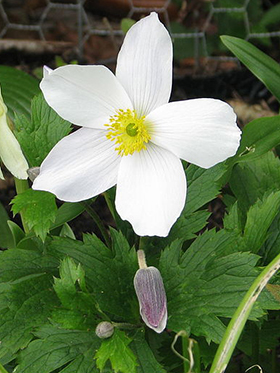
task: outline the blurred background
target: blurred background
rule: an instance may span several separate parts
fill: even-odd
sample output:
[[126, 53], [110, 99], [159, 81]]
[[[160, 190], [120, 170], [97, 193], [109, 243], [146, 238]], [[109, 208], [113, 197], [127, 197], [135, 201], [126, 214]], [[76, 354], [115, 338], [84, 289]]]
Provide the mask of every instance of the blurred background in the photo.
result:
[[42, 63], [47, 63], [55, 56], [60, 56], [64, 62], [70, 63], [75, 60], [85, 63], [114, 63], [115, 59], [123, 38], [124, 34], [134, 21], [148, 14], [152, 11], [156, 11], [172, 35], [174, 43], [174, 58], [177, 69], [176, 74], [183, 75], [190, 73], [212, 72], [218, 69], [230, 69], [235, 67], [236, 61], [221, 43], [219, 36], [225, 34], [246, 39], [258, 46], [272, 57], [279, 61], [280, 51], [280, 5], [278, 0], [59, 0], [0, 0], [0, 63], [13, 64], [27, 63], [33, 67]]

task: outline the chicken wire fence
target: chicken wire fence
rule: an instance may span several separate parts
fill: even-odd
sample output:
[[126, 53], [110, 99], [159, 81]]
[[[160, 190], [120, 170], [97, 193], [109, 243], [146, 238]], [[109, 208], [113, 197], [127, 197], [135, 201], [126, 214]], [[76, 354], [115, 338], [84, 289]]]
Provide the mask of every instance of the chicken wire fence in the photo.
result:
[[[184, 50], [191, 50], [192, 56], [197, 64], [201, 56], [207, 59], [229, 60], [235, 58], [226, 56], [226, 51], [220, 51], [218, 55], [213, 54], [211, 36], [223, 33], [219, 28], [218, 18], [229, 16], [223, 23], [233, 20], [233, 29], [238, 28], [237, 36], [241, 32], [243, 38], [249, 40], [258, 38], [265, 44], [273, 38], [280, 38], [280, 24], [272, 31], [261, 29], [256, 31], [255, 25], [250, 16], [250, 5], [258, 0], [203, 0], [193, 1], [201, 6], [194, 6], [189, 12], [193, 12], [191, 29], [178, 29], [172, 27], [168, 10], [173, 0], [151, 0], [147, 1], [133, 0], [121, 0], [127, 3], [127, 18], [143, 16], [155, 10], [161, 17], [172, 36], [175, 45], [177, 42], [184, 56]], [[70, 1], [64, 0], [26, 0], [0, 0], [0, 42], [5, 40], [16, 39], [16, 32], [21, 34], [21, 39], [24, 32], [33, 32], [36, 40], [49, 41], [48, 31], [56, 26], [58, 20], [63, 20], [76, 35], [74, 46], [79, 59], [83, 59], [85, 42], [93, 35], [101, 36], [118, 39], [120, 44], [123, 37], [123, 32], [119, 22], [111, 22], [95, 14], [93, 4], [90, 11], [86, 5], [91, 0], [74, 0]], [[190, 1], [177, 0], [179, 12], [187, 14]], [[22, 12], [26, 11], [28, 7], [33, 10], [25, 18]], [[272, 3], [267, 0], [267, 8], [272, 7]], [[20, 17], [13, 9], [21, 12]], [[33, 3], [38, 5], [32, 9]], [[202, 8], [202, 4], [208, 6]], [[141, 6], [142, 2], [146, 6]]]

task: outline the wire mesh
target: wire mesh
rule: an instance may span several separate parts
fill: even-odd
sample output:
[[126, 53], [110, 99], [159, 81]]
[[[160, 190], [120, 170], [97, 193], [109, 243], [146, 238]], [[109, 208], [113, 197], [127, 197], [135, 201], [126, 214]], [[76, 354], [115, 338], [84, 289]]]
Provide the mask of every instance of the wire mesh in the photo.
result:
[[[13, 4], [25, 6], [28, 1], [14, 0], [12, 1], [0, 0], [0, 39], [6, 39], [11, 37], [15, 38], [16, 31], [21, 34], [28, 31], [38, 35], [34, 37], [40, 40], [49, 40], [48, 29], [56, 27], [57, 21], [62, 19], [70, 24], [77, 36], [75, 45], [78, 58], [82, 59], [84, 55], [84, 48], [85, 44], [91, 35], [108, 36], [112, 38], [123, 38], [123, 33], [119, 24], [112, 25], [109, 21], [103, 22], [100, 21], [101, 17], [94, 14], [94, 11], [86, 9], [85, 4], [86, 0], [74, 0], [70, 1], [44, 0], [45, 4], [38, 8], [31, 17], [26, 17], [25, 22], [18, 22], [16, 17], [12, 12]], [[216, 17], [228, 15], [236, 15], [243, 26], [243, 36], [246, 40], [280, 38], [280, 25], [278, 24], [279, 30], [277, 29], [270, 32], [259, 31], [255, 31], [249, 16], [249, 7], [252, 0], [240, 0], [238, 6], [229, 6], [233, 3], [229, 0], [225, 1], [217, 0], [201, 0], [196, 3], [202, 3], [207, 4], [207, 10], [203, 9], [204, 15], [202, 24], [199, 13], [196, 17], [199, 22], [193, 26], [191, 30], [174, 31], [171, 24], [168, 9], [172, 0], [153, 0], [141, 2], [140, 0], [127, 0], [128, 11], [126, 17], [140, 16], [155, 11], [160, 14], [167, 27], [170, 31], [174, 42], [181, 39], [180, 48], [189, 48], [188, 40], [193, 42], [192, 52], [192, 56], [197, 63], [201, 57], [224, 59], [230, 57], [226, 57], [225, 51], [217, 56], [213, 55], [211, 48], [211, 41], [213, 25], [213, 21]], [[187, 1], [180, 3], [187, 6]], [[217, 36], [221, 30], [216, 30]], [[68, 12], [68, 18], [64, 17]], [[145, 6], [141, 6], [144, 2]]]

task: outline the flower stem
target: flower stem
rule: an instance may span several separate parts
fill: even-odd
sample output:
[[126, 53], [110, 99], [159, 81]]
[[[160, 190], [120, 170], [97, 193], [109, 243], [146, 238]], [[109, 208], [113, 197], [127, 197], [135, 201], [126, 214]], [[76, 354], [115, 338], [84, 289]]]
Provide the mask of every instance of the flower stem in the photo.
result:
[[145, 256], [145, 252], [142, 250], [138, 250], [137, 253], [138, 262], [139, 266], [140, 269], [144, 269], [148, 267], [147, 266]]
[[[28, 180], [17, 179], [15, 176], [14, 181], [15, 179], [15, 185], [17, 194], [20, 194], [29, 189], [29, 187]], [[26, 222], [24, 209], [20, 213], [20, 215], [24, 231], [26, 232], [24, 233], [29, 233], [29, 231], [30, 231]]]
[[116, 222], [117, 218], [117, 215], [116, 210], [114, 204], [111, 199], [108, 193], [106, 192], [104, 192], [103, 195], [104, 197], [110, 212], [115, 222]]
[[227, 366], [242, 331], [248, 318], [252, 308], [258, 297], [263, 289], [267, 284], [271, 277], [277, 272], [280, 267], [280, 253], [272, 261], [260, 274], [255, 280], [245, 295], [233, 316], [228, 326], [221, 342], [214, 358], [210, 371], [210, 373], [220, 373], [224, 372]]
[[110, 237], [107, 230], [104, 225], [102, 221], [98, 215], [90, 205], [85, 202], [81, 202], [85, 208], [85, 209], [87, 212], [89, 214], [96, 224], [102, 235], [106, 244], [110, 249], [111, 247], [111, 242]]

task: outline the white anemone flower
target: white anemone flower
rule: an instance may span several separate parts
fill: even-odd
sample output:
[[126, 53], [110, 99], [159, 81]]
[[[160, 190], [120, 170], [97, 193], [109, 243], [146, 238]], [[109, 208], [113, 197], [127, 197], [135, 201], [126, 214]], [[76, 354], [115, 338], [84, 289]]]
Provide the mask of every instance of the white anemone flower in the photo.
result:
[[229, 105], [217, 99], [196, 99], [168, 103], [171, 91], [172, 79], [172, 42], [167, 30], [159, 20], [156, 13], [152, 13], [131, 27], [125, 38], [117, 59], [116, 76], [104, 66], [90, 66], [68, 65], [53, 70], [46, 68], [44, 77], [40, 86], [47, 102], [61, 117], [75, 124], [83, 127], [61, 140], [52, 150], [42, 164], [40, 173], [33, 185], [34, 189], [50, 191], [62, 200], [75, 202], [88, 199], [99, 194], [116, 185], [116, 208], [121, 218], [130, 222], [135, 232], [141, 236], [147, 235], [167, 236], [172, 226], [181, 213], [186, 200], [186, 177], [180, 158], [204, 168], [209, 168], [235, 154], [240, 140], [240, 131], [236, 124], [236, 116]]
[[[0, 90], [0, 157], [2, 161], [7, 168], [16, 178], [21, 179], [27, 179], [28, 175], [27, 174], [28, 165], [17, 140], [8, 125], [7, 120], [7, 108], [2, 98], [1, 89]], [[0, 178], [4, 179], [4, 176], [0, 167]]]

